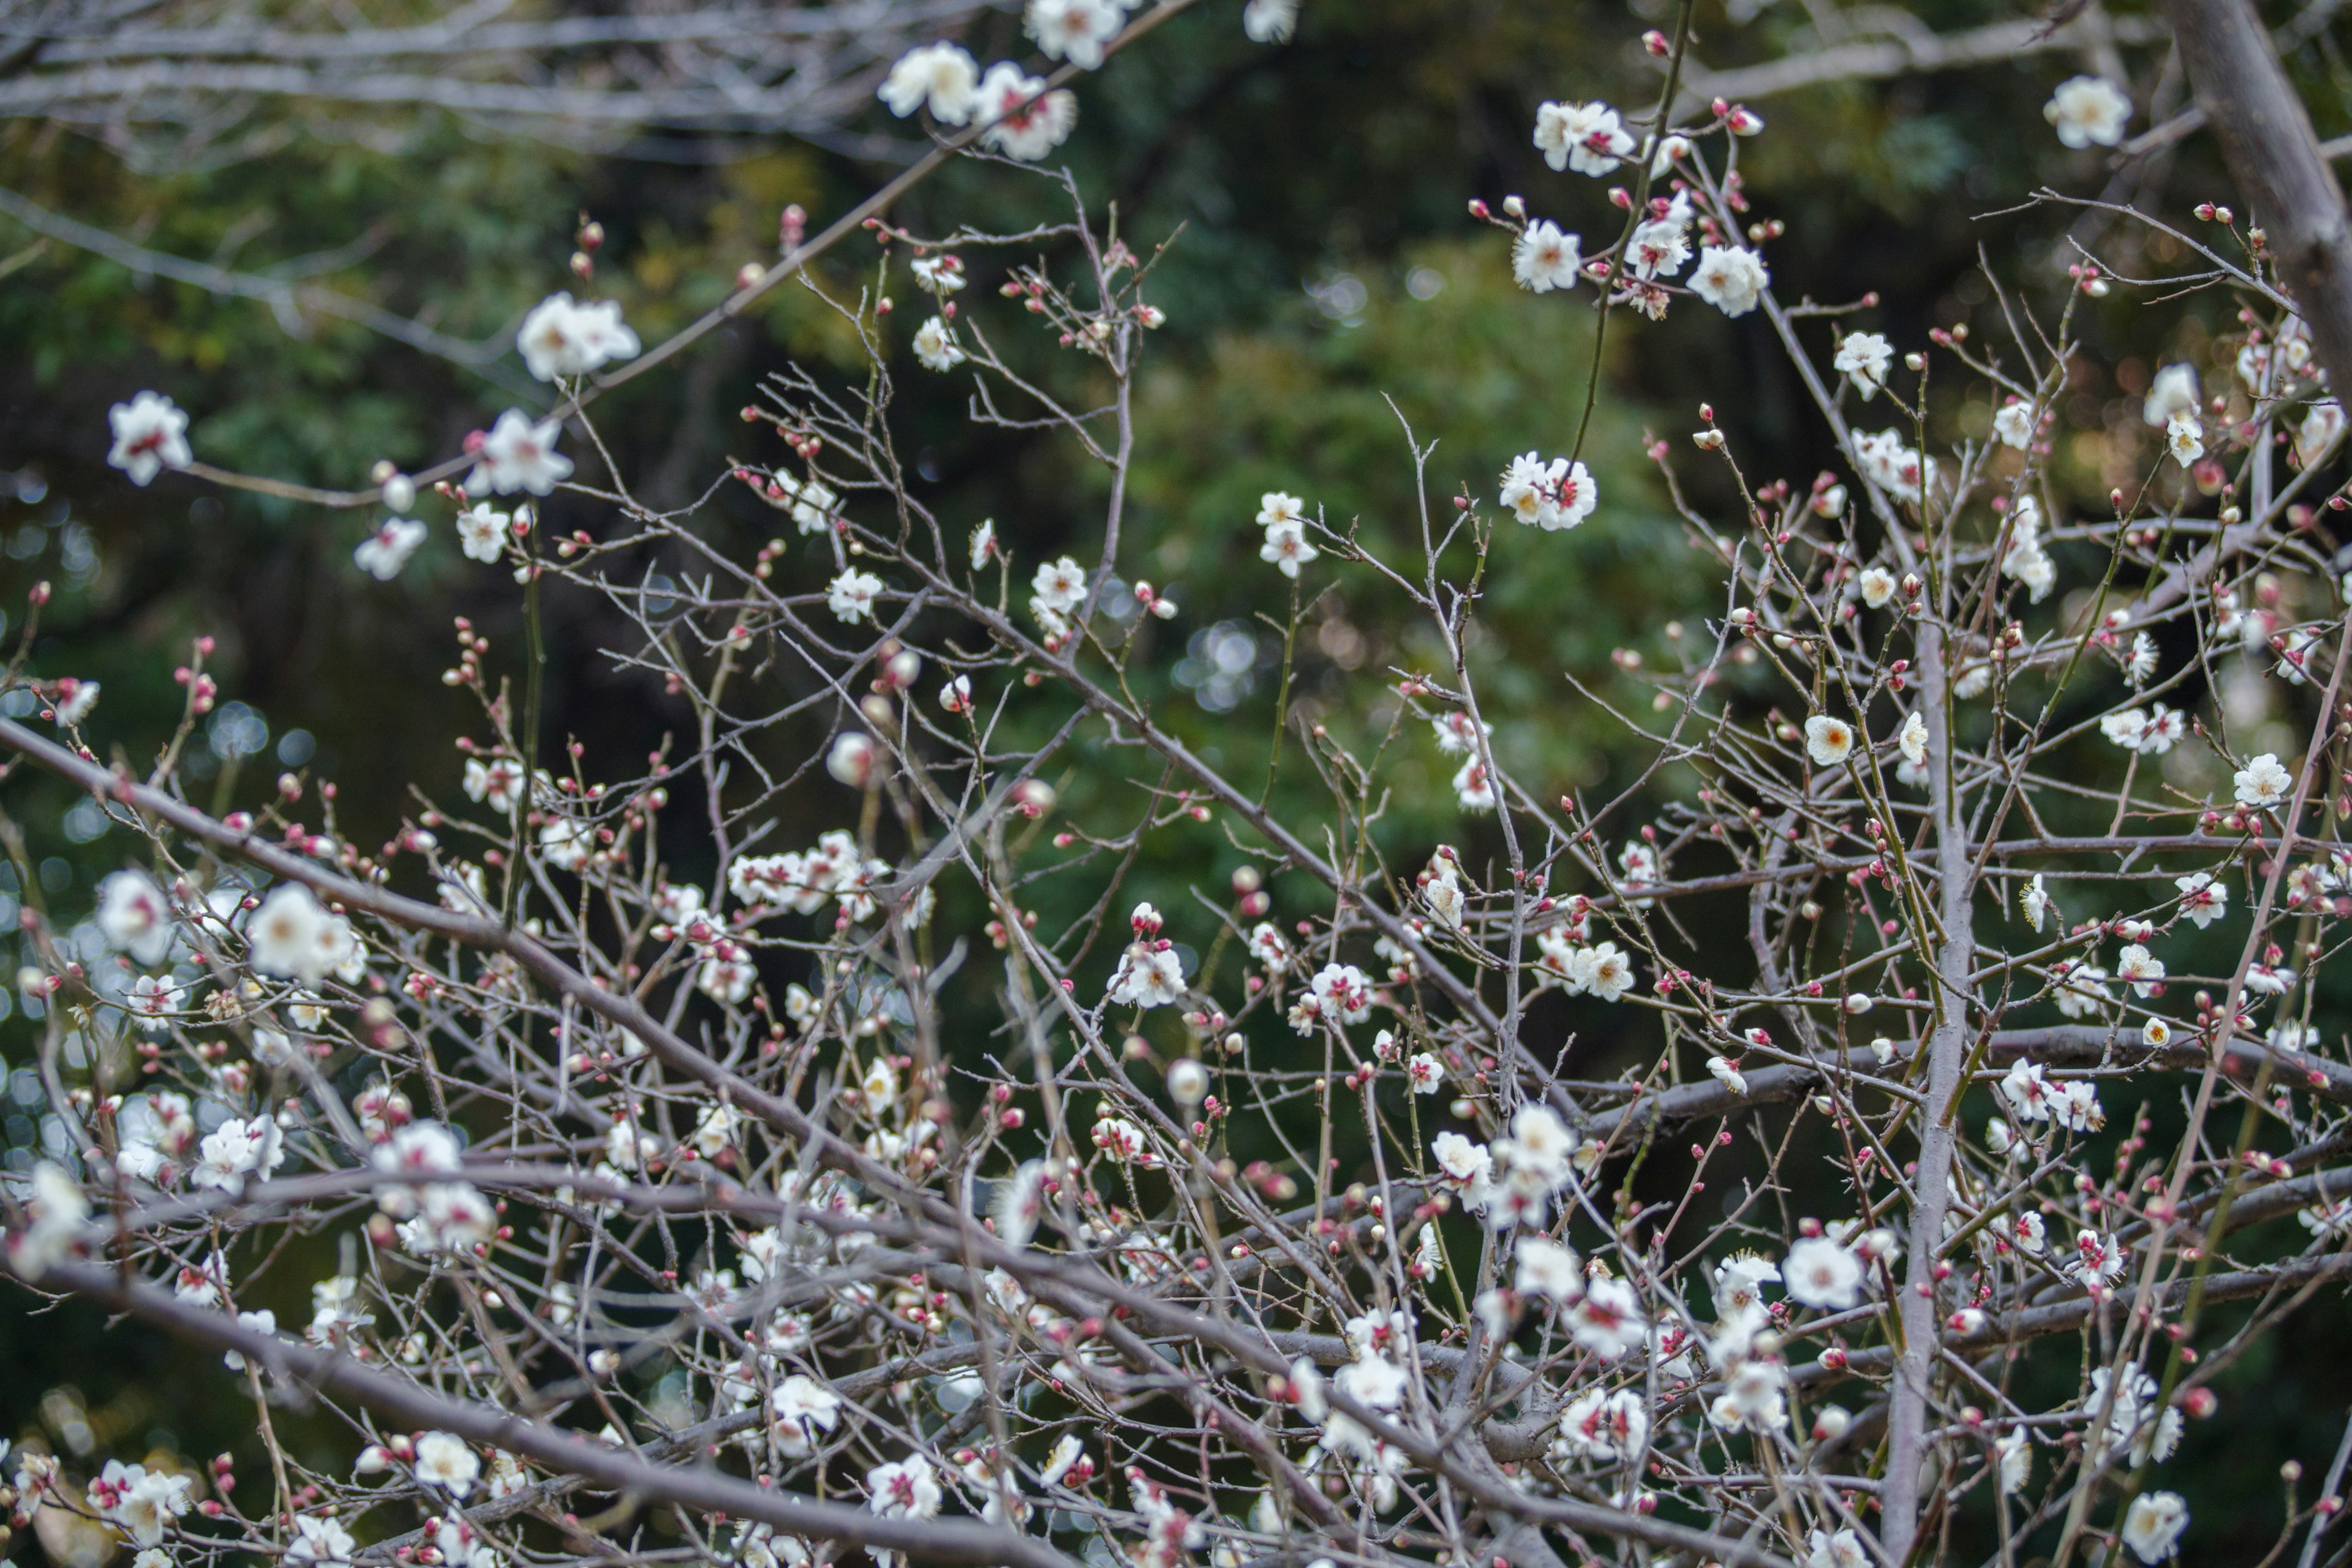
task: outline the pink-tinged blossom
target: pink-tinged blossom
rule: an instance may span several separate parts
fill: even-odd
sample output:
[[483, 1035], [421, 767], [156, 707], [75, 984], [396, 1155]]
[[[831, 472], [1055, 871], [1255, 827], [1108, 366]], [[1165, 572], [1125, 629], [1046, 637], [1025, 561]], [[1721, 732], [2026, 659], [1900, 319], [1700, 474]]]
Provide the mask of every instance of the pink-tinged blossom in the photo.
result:
[[468, 495], [529, 493], [544, 497], [572, 475], [574, 465], [555, 450], [562, 431], [561, 421], [551, 418], [535, 422], [519, 408], [504, 411], [475, 448], [476, 463], [464, 485]]
[[166, 395], [142, 390], [127, 404], [118, 404], [110, 408], [110, 423], [114, 438], [107, 461], [125, 472], [135, 485], [145, 487], [164, 468], [187, 468], [194, 460], [185, 436], [189, 416]]
[[982, 138], [984, 144], [1015, 160], [1032, 162], [1043, 158], [1067, 139], [1075, 126], [1077, 110], [1076, 96], [1066, 89], [1046, 90], [1044, 79], [1029, 77], [1010, 61], [991, 66], [978, 87], [973, 117], [988, 125]]
[[1534, 143], [1555, 171], [1572, 168], [1577, 173], [1597, 177], [1612, 173], [1635, 149], [1635, 139], [1622, 128], [1618, 112], [1601, 102], [1570, 104], [1545, 102], [1539, 107], [1534, 132]]

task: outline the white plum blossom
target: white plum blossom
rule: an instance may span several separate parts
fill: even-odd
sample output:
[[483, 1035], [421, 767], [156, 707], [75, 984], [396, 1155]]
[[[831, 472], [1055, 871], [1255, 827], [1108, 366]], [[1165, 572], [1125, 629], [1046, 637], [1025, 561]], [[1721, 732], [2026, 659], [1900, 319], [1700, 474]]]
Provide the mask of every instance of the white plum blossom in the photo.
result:
[[2284, 805], [2294, 790], [2294, 779], [2274, 753], [2264, 752], [2234, 773], [2235, 799], [2240, 805], [2258, 809], [2270, 809]]
[[27, 1205], [30, 1225], [12, 1233], [8, 1238], [10, 1264], [27, 1279], [37, 1279], [55, 1264], [69, 1258], [88, 1237], [90, 1207], [78, 1183], [60, 1165], [43, 1160], [34, 1166]]
[[456, 525], [462, 551], [467, 558], [485, 563], [494, 563], [499, 561], [505, 547], [512, 520], [511, 514], [495, 510], [488, 502], [479, 502], [457, 514]]
[[388, 582], [395, 578], [427, 535], [427, 527], [422, 521], [389, 515], [353, 550], [353, 561], [361, 569], [380, 581]]
[[142, 965], [159, 964], [169, 953], [175, 937], [171, 907], [161, 887], [142, 869], [123, 869], [110, 874], [100, 884], [95, 919], [108, 945]]
[[145, 487], [164, 468], [188, 468], [194, 459], [185, 435], [189, 416], [166, 395], [142, 390], [127, 404], [115, 404], [110, 410], [110, 424], [114, 438], [107, 458], [109, 464], [124, 471], [135, 485]]
[[2195, 412], [2182, 412], [2171, 416], [2166, 426], [2166, 444], [2168, 451], [2183, 468], [2190, 468], [2204, 455], [2205, 449], [2201, 437], [2201, 424]]
[[1109, 986], [1108, 999], [1115, 1004], [1148, 1008], [1172, 1005], [1183, 998], [1184, 977], [1181, 961], [1171, 942], [1146, 941], [1133, 943], [1127, 950]]
[[472, 445], [476, 462], [464, 485], [468, 495], [528, 493], [545, 497], [573, 472], [573, 463], [554, 450], [562, 433], [562, 421], [552, 418], [534, 422], [524, 411], [510, 408], [501, 413], [490, 430]]
[[1893, 350], [1885, 336], [1868, 332], [1858, 332], [1846, 335], [1839, 344], [1832, 362], [1833, 368], [1847, 378], [1866, 401], [1885, 387], [1893, 361]]
[[2038, 933], [2042, 928], [2051, 903], [2042, 874], [2038, 873], [2019, 889], [2019, 902], [2021, 913], [2030, 930]]
[[530, 375], [547, 383], [588, 374], [608, 363], [635, 357], [641, 347], [636, 334], [624, 323], [617, 301], [575, 302], [569, 291], [560, 291], [545, 299], [526, 316], [517, 340]]
[[1248, 0], [1244, 8], [1243, 20], [1245, 34], [1252, 41], [1262, 44], [1278, 44], [1289, 41], [1295, 29], [1301, 0]]
[[1560, 458], [1545, 462], [1537, 452], [1528, 452], [1514, 459], [1502, 477], [1497, 500], [1517, 521], [1552, 531], [1576, 528], [1591, 514], [1597, 504], [1597, 488], [1584, 464]]
[[2153, 1565], [2175, 1555], [2189, 1520], [2189, 1509], [2179, 1494], [2166, 1489], [2144, 1493], [2134, 1500], [2124, 1522], [2122, 1541], [2144, 1563]]
[[1568, 1404], [1559, 1417], [1560, 1445], [1580, 1456], [1605, 1463], [1629, 1458], [1642, 1450], [1650, 1428], [1650, 1418], [1641, 1393], [1629, 1389], [1611, 1393], [1597, 1388], [1589, 1390]]
[[2180, 906], [2183, 914], [2201, 931], [2227, 914], [2229, 887], [2207, 872], [2196, 872], [2175, 879], [2175, 885], [2181, 893]]
[[1607, 1361], [1615, 1361], [1645, 1342], [1649, 1326], [1640, 1311], [1640, 1300], [1630, 1284], [1612, 1277], [1591, 1279], [1582, 1297], [1570, 1308], [1565, 1317], [1576, 1342]]
[[2143, 421], [2151, 427], [2165, 428], [2175, 417], [2184, 415], [2194, 416], [2199, 408], [2200, 386], [2195, 368], [2186, 363], [2164, 366], [2154, 377], [2143, 402]]
[[2006, 403], [1994, 416], [1992, 423], [1995, 437], [2014, 449], [2024, 450], [2029, 447], [2038, 423], [2033, 405], [2021, 400]]
[[1049, 58], [1065, 58], [1085, 69], [1098, 69], [1105, 59], [1105, 46], [1117, 36], [1123, 23], [1123, 9], [1110, 0], [1028, 0], [1024, 14], [1024, 29]]
[[1462, 808], [1468, 811], [1482, 812], [1495, 809], [1499, 799], [1490, 770], [1483, 760], [1474, 757], [1465, 762], [1454, 776], [1452, 785]]
[[1285, 521], [1267, 524], [1265, 541], [1260, 549], [1261, 559], [1275, 565], [1286, 578], [1297, 579], [1301, 566], [1315, 560], [1320, 552], [1306, 539], [1303, 521]]
[[809, 1454], [820, 1433], [830, 1433], [837, 1426], [843, 1397], [803, 1373], [793, 1373], [777, 1384], [770, 1399], [774, 1428], [783, 1453], [797, 1458]]
[[2166, 966], [2162, 961], [2153, 956], [2144, 945], [2134, 943], [2126, 945], [2121, 951], [2114, 972], [2116, 979], [2132, 984], [2137, 994], [2144, 999], [2153, 995], [2165, 977]]
[[925, 367], [937, 372], [947, 372], [968, 357], [954, 339], [952, 330], [944, 318], [934, 315], [919, 329], [913, 341], [913, 346], [919, 360]]
[[1872, 1559], [1854, 1530], [1844, 1528], [1832, 1532], [1815, 1530], [1809, 1532], [1808, 1551], [1802, 1568], [1869, 1568]]
[[2079, 151], [2095, 144], [2112, 147], [2120, 142], [2132, 111], [2130, 99], [2116, 84], [2099, 77], [2078, 75], [2061, 83], [2044, 108], [2044, 114], [2064, 146]]
[[431, 1431], [419, 1435], [415, 1441], [415, 1473], [419, 1483], [444, 1489], [456, 1498], [462, 1499], [470, 1491], [481, 1470], [480, 1458], [462, 1439], [448, 1432]]
[[1538, 294], [1573, 287], [1578, 280], [1581, 263], [1580, 236], [1564, 231], [1548, 219], [1530, 220], [1515, 241], [1512, 255], [1514, 277], [1519, 286]]
[[1853, 728], [1844, 721], [1827, 714], [1815, 714], [1807, 720], [1804, 729], [1808, 754], [1817, 766], [1832, 767], [1843, 764], [1852, 753], [1855, 738]]
[[1824, 1235], [1801, 1238], [1791, 1247], [1780, 1267], [1789, 1299], [1802, 1305], [1824, 1310], [1843, 1310], [1859, 1304], [1864, 1276], [1862, 1262], [1846, 1247]]
[[1627, 242], [1628, 267], [1634, 277], [1644, 279], [1675, 277], [1690, 258], [1688, 224], [1671, 215], [1651, 219], [1636, 226]]
[[1573, 1249], [1540, 1237], [1527, 1237], [1518, 1241], [1515, 1287], [1522, 1295], [1540, 1297], [1563, 1304], [1574, 1301], [1585, 1292], [1581, 1261]]
[[920, 1456], [911, 1456], [905, 1460], [887, 1463], [870, 1468], [866, 1478], [869, 1510], [882, 1517], [925, 1519], [937, 1516], [944, 1498], [929, 1463]]
[[1758, 253], [1746, 247], [1706, 245], [1701, 249], [1698, 266], [1689, 280], [1693, 292], [1728, 317], [1741, 317], [1756, 309], [1770, 281], [1769, 271]]
[[882, 591], [883, 584], [877, 575], [853, 567], [845, 569], [828, 584], [826, 606], [837, 619], [846, 624], [858, 624], [871, 617], [877, 595]]
[[966, 50], [951, 43], [940, 42], [911, 49], [896, 62], [877, 94], [893, 113], [904, 119], [928, 105], [932, 117], [946, 124], [963, 125], [973, 117], [980, 78], [976, 63]]
[[315, 1564], [319, 1568], [348, 1568], [359, 1550], [356, 1539], [340, 1521], [320, 1515], [296, 1515], [293, 1538], [288, 1544], [284, 1561], [289, 1564]]
[[2295, 450], [2298, 460], [2306, 468], [2320, 461], [2340, 437], [2346, 426], [2346, 415], [2339, 402], [2331, 398], [2312, 404], [2295, 435]]
[[1617, 110], [1601, 102], [1566, 104], [1548, 101], [1539, 106], [1534, 132], [1534, 145], [1544, 153], [1548, 164], [1556, 171], [1572, 168], [1577, 173], [1597, 177], [1610, 174], [1635, 150], [1635, 138], [1622, 128]]
[[1029, 77], [1010, 61], [992, 65], [980, 83], [974, 101], [973, 118], [988, 126], [982, 137], [983, 143], [1013, 159], [1030, 163], [1042, 158], [1067, 139], [1075, 126], [1077, 110], [1076, 96], [1066, 89], [1047, 90], [1044, 79]]
[[330, 970], [334, 934], [328, 913], [306, 887], [289, 881], [272, 889], [244, 927], [254, 967], [264, 974], [298, 980], [315, 987]]
[[1915, 766], [1924, 766], [1928, 753], [1929, 735], [1927, 722], [1921, 711], [1914, 710], [1906, 716], [1897, 733], [1896, 742], [1899, 752], [1905, 762]]

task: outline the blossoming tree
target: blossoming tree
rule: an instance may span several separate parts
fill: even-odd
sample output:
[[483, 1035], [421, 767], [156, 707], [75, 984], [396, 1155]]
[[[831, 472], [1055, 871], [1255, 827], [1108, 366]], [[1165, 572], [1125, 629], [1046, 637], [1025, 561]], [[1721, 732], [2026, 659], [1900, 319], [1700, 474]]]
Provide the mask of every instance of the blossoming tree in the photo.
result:
[[[76, 785], [143, 847], [100, 889], [92, 961], [59, 913], [26, 912], [56, 1157], [8, 1180], [7, 1268], [26, 1291], [94, 1300], [216, 1351], [256, 1412], [267, 1476], [17, 1456], [16, 1510], [104, 1524], [150, 1567], [258, 1555], [314, 1563], [645, 1560], [1250, 1563], [1908, 1564], [1990, 1541], [1996, 1560], [2163, 1562], [2191, 1526], [2164, 1467], [2220, 1372], [2352, 1268], [2351, 1067], [2314, 1026], [2347, 889], [2343, 585], [2326, 528], [2343, 500], [2333, 322], [2306, 322], [2264, 230], [2210, 204], [2168, 235], [2191, 268], [2133, 279], [2083, 256], [2061, 290], [1994, 276], [1988, 312], [1899, 344], [1852, 308], [1781, 301], [1738, 163], [1761, 117], [1730, 101], [1678, 113], [1687, 8], [1650, 109], [1547, 102], [1531, 130], [1562, 186], [1471, 209], [1541, 309], [1762, 316], [1842, 455], [1818, 476], [1776, 474], [1714, 420], [1646, 448], [1719, 609], [1580, 687], [1654, 759], [1636, 786], [1604, 800], [1514, 771], [1481, 704], [1480, 584], [1562, 530], [1612, 526], [1583, 449], [1594, 393], [1565, 409], [1558, 444], [1377, 530], [1275, 491], [1244, 527], [1301, 597], [1337, 563], [1369, 574], [1444, 652], [1287, 728], [1328, 807], [1304, 819], [1171, 731], [1139, 672], [1183, 595], [1135, 576], [1135, 374], [1155, 329], [1151, 261], [1061, 177], [1069, 216], [1043, 230], [912, 233], [871, 203], [747, 282], [730, 310], [847, 237], [877, 244], [877, 287], [830, 303], [869, 357], [863, 378], [792, 371], [743, 407], [749, 453], [723, 477], [772, 513], [777, 539], [743, 559], [596, 465], [596, 391], [673, 358], [695, 334], [646, 350], [609, 303], [555, 294], [522, 326], [524, 364], [565, 398], [551, 418], [509, 412], [437, 470], [340, 495], [203, 468], [171, 400], [144, 391], [115, 410], [116, 465], [384, 509], [353, 569], [396, 577], [443, 512], [474, 562], [604, 597], [631, 631], [609, 657], [690, 702], [697, 723], [637, 767], [593, 777], [462, 621], [446, 681], [480, 700], [458, 798], [378, 825], [339, 821], [331, 783], [288, 775], [264, 808], [214, 816], [181, 788], [180, 748], [217, 694], [196, 650], [184, 725], [141, 767], [99, 755], [90, 682], [41, 684], [57, 739], [0, 721], [0, 746]], [[2167, 367], [2143, 410], [2161, 456], [2097, 515], [2070, 515], [2049, 478], [2082, 300], [2217, 290], [2239, 313], [2227, 381]], [[982, 430], [1050, 433], [1099, 469], [1105, 503], [1084, 559], [1019, 560], [992, 524], [950, 528], [909, 483], [893, 405], [902, 332], [921, 374], [959, 378]], [[1181, 6], [1033, 0], [1026, 21], [1053, 76], [927, 44], [898, 61], [881, 98], [960, 154], [1028, 180], [1079, 110], [1065, 83]], [[1402, 753], [1445, 757], [1463, 842], [1397, 846], [1380, 825]], [[2113, 82], [2072, 79], [2049, 102], [2069, 144], [2113, 144], [2130, 107]], [[1646, 1051], [1614, 1075], [1529, 1024], [1556, 997]], [[349, 1468], [278, 1440], [270, 1410], [312, 1401], [349, 1433]], [[302, 1325], [275, 1315], [299, 1237], [343, 1244]], [[1167, 847], [1205, 867], [1177, 908], [1134, 902], [1129, 870]], [[1613, 237], [1533, 215], [1589, 180], [1619, 180]], [[2291, 1502], [2281, 1542], [2318, 1560], [2352, 1436], [2313, 1503]], [[607, 527], [549, 538], [531, 505], [563, 486], [604, 507]], [[681, 833], [713, 848], [707, 883], [672, 874]], [[1041, 925], [1045, 889], [1075, 886], [1088, 913]], [[1252, 36], [1282, 34], [1291, 7], [1251, 0]], [[1423, 476], [1432, 447], [1401, 427], [1396, 460]]]

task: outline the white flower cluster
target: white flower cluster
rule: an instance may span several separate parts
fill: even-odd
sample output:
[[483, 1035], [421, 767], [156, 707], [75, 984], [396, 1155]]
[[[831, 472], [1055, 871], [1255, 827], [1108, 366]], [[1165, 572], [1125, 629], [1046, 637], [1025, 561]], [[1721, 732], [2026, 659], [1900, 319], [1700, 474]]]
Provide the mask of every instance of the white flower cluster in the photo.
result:
[[[877, 94], [893, 113], [903, 118], [927, 107], [932, 118], [946, 126], [981, 125], [982, 144], [1011, 158], [1034, 163], [1066, 141], [1076, 124], [1076, 97], [1066, 89], [1048, 89], [1045, 79], [1029, 76], [1012, 61], [999, 61], [982, 72], [971, 54], [954, 44], [940, 42], [912, 49], [894, 64]], [[1028, 30], [1048, 54], [1090, 69], [1097, 68], [1124, 21], [1124, 6], [1114, 0], [1031, 0], [1024, 16]]]

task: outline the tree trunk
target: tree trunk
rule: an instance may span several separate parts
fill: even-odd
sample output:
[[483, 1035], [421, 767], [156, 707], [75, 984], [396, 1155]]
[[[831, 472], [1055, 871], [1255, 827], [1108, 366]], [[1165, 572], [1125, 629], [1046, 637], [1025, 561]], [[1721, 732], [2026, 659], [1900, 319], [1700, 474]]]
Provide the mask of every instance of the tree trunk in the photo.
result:
[[2167, 0], [2166, 11], [2198, 102], [2221, 145], [2225, 162], [2263, 230], [2280, 278], [2311, 331], [2317, 356], [2339, 396], [2352, 383], [2352, 224], [2347, 224], [2344, 194], [2250, 0]]

